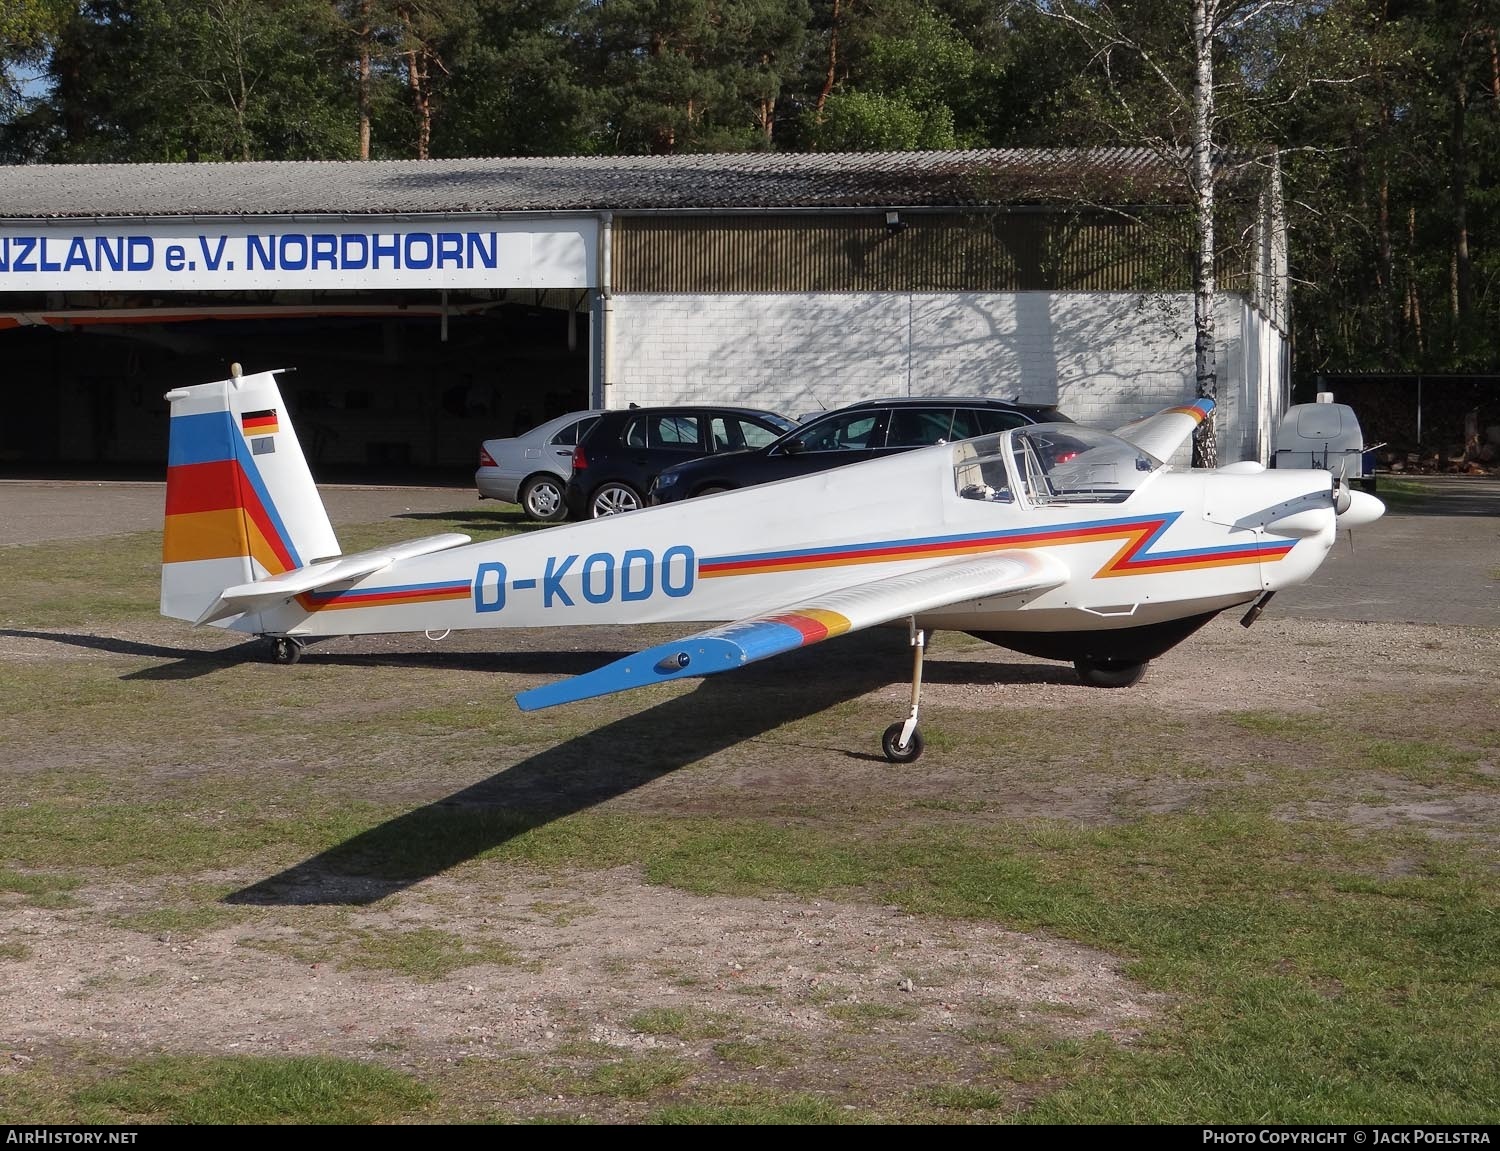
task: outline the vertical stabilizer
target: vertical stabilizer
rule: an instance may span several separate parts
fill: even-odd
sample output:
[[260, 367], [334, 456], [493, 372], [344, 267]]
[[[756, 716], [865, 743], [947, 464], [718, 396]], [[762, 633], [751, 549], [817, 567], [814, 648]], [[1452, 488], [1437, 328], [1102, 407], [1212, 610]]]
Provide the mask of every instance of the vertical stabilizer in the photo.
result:
[[229, 587], [300, 568], [311, 561], [341, 554], [339, 546], [286, 410], [273, 371], [174, 390], [165, 396], [171, 405], [160, 611], [166, 616], [194, 621]]

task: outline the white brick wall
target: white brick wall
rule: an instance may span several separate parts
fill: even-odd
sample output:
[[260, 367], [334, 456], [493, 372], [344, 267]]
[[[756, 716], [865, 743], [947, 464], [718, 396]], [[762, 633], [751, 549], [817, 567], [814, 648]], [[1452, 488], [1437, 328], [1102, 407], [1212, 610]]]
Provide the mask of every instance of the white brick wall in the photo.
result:
[[[1194, 397], [1192, 301], [1190, 294], [1031, 293], [910, 294], [620, 295], [613, 298], [613, 360], [604, 402], [609, 406], [715, 401], [767, 408], [795, 416], [868, 398], [893, 395], [980, 394], [1056, 404], [1078, 421], [1109, 428]], [[1266, 374], [1277, 370], [1280, 337], [1235, 296], [1223, 298], [1219, 318], [1219, 435], [1223, 462], [1259, 455], [1267, 420], [1279, 415], [1280, 383]]]

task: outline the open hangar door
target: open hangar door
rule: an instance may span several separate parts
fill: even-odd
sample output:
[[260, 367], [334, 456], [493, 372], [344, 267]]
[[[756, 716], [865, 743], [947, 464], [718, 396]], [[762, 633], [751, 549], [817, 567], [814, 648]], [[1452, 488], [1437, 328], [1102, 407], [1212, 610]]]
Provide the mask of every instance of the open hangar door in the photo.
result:
[[114, 468], [150, 474], [165, 468], [167, 425], [166, 390], [226, 377], [233, 362], [248, 372], [283, 367], [282, 391], [318, 478], [352, 480], [401, 476], [461, 479], [473, 470], [480, 440], [519, 432], [556, 414], [587, 407], [589, 387], [588, 291], [513, 289], [447, 299], [438, 292], [370, 293], [368, 299], [251, 302], [242, 297], [212, 301], [163, 297], [106, 308], [63, 307], [2, 310], [25, 321], [0, 333], [6, 368], [4, 389], [9, 418], [0, 422], [0, 468], [30, 473]]

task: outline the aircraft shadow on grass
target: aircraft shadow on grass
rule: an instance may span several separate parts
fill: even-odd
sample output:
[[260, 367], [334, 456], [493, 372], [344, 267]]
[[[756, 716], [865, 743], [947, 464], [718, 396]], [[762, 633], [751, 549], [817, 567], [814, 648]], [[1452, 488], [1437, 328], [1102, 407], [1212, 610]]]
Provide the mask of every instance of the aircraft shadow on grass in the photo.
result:
[[[600, 805], [726, 749], [899, 680], [905, 668], [903, 645], [890, 634], [850, 637], [840, 649], [801, 653], [771, 668], [750, 668], [737, 677], [709, 677], [695, 690], [546, 749], [486, 779], [380, 824], [304, 861], [227, 896], [225, 902], [238, 905], [365, 905], [454, 868], [539, 826]], [[930, 679], [940, 683], [1038, 682], [1077, 683], [1066, 667], [935, 660], [928, 663]], [[850, 757], [886, 763], [881, 755], [849, 752]]]

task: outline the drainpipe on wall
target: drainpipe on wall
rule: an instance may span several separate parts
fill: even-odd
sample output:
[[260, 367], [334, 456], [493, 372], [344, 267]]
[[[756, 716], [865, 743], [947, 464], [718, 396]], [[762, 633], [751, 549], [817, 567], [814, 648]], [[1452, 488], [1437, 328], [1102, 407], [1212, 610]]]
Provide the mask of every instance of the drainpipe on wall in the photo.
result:
[[612, 213], [604, 212], [600, 218], [598, 265], [598, 286], [595, 292], [590, 336], [591, 340], [592, 376], [590, 390], [590, 406], [597, 408], [608, 407], [611, 393], [613, 366], [612, 277]]

